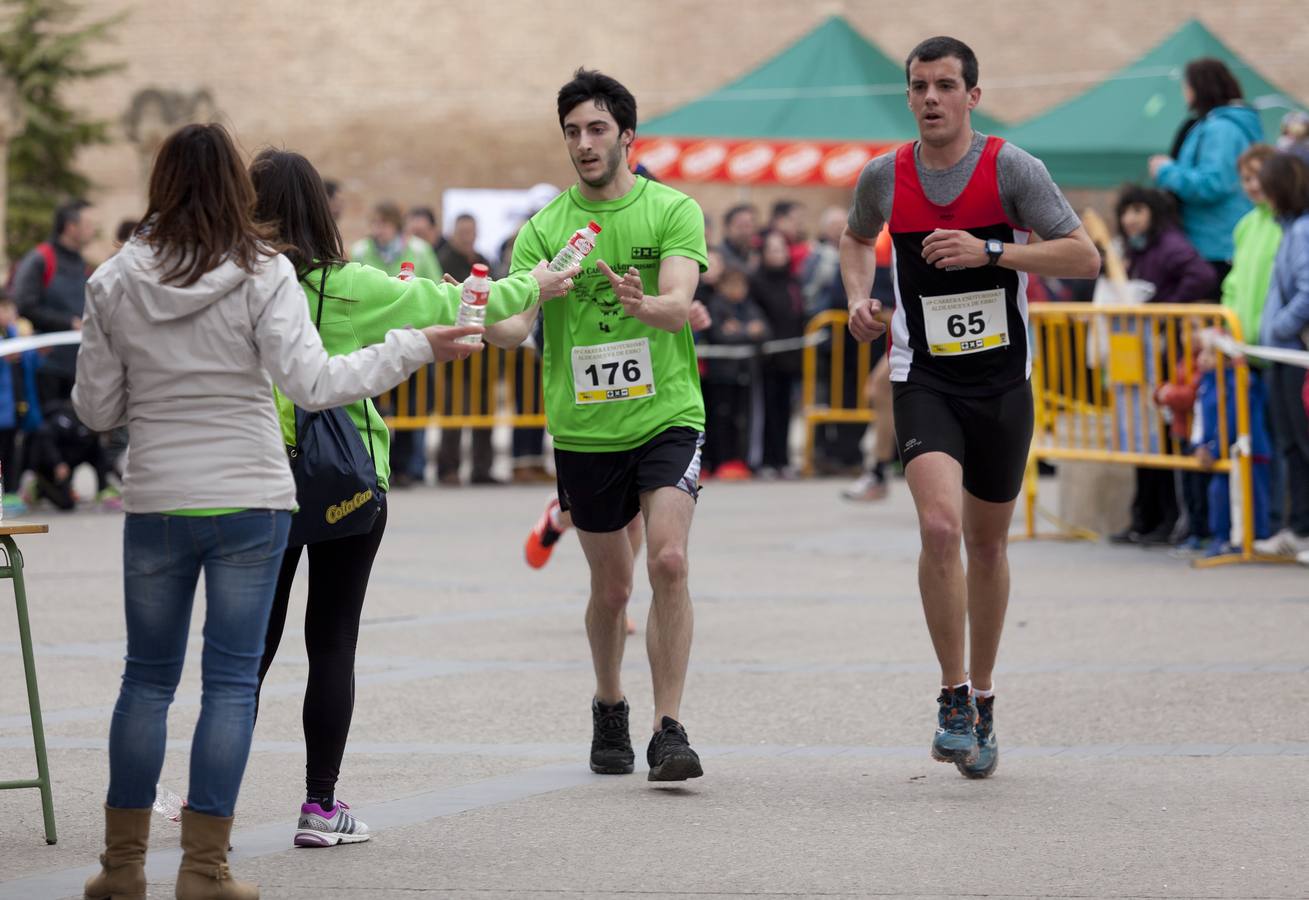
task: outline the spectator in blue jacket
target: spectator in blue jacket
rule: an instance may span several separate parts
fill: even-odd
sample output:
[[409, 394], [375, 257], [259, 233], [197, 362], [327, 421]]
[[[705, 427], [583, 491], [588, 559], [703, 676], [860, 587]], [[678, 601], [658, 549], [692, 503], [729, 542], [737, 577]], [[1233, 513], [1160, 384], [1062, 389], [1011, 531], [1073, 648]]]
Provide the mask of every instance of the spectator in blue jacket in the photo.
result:
[[[1193, 442], [1197, 459], [1207, 468], [1224, 456], [1223, 443], [1232, 444], [1236, 439], [1237, 413], [1237, 385], [1235, 368], [1230, 364], [1223, 367], [1226, 428], [1220, 428], [1218, 375], [1215, 352], [1206, 347], [1198, 356], [1198, 368], [1201, 373], [1196, 393]], [[1257, 371], [1251, 368], [1247, 388], [1252, 479], [1253, 538], [1266, 539], [1270, 533], [1269, 516], [1271, 441], [1267, 428], [1265, 411], [1267, 403], [1263, 384]], [[1232, 518], [1230, 476], [1226, 473], [1214, 473], [1208, 476], [1208, 522], [1213, 541], [1206, 554], [1212, 556], [1240, 548], [1232, 546], [1231, 534]]]
[[[1269, 291], [1261, 319], [1261, 343], [1266, 346], [1304, 351], [1309, 337], [1309, 164], [1289, 153], [1279, 153], [1268, 159], [1260, 173], [1260, 184], [1284, 231], [1274, 262]], [[1264, 554], [1288, 557], [1309, 551], [1309, 418], [1302, 400], [1305, 370], [1301, 367], [1275, 362], [1268, 371], [1269, 406], [1277, 449], [1285, 464], [1287, 507], [1284, 512], [1285, 527], [1268, 540], [1259, 542], [1255, 548]]]
[[1240, 85], [1224, 63], [1211, 57], [1189, 61], [1184, 71], [1183, 96], [1197, 119], [1182, 143], [1176, 159], [1161, 155], [1150, 159], [1150, 171], [1158, 186], [1175, 194], [1181, 206], [1183, 229], [1202, 256], [1213, 265], [1221, 281], [1229, 269], [1233, 253], [1232, 233], [1237, 221], [1253, 207], [1241, 189], [1237, 161], [1248, 146], [1262, 139], [1262, 126], [1256, 112], [1244, 102]]

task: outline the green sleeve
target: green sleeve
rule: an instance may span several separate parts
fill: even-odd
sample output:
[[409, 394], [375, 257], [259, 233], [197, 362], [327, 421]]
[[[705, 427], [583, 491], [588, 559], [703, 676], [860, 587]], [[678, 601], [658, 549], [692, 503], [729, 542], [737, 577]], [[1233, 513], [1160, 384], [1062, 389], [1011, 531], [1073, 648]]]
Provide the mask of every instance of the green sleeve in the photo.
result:
[[695, 260], [699, 265], [701, 273], [707, 270], [707, 259], [704, 216], [699, 206], [692, 198], [686, 197], [671, 207], [665, 217], [664, 228], [660, 243], [661, 259], [673, 256], [683, 256]]
[[530, 219], [521, 229], [514, 243], [510, 273], [514, 275], [531, 272], [542, 260], [553, 259], [553, 252], [546, 250], [541, 235]]
[[[456, 320], [459, 303], [460, 286], [418, 277], [408, 282], [401, 281], [371, 267], [353, 266], [353, 283], [346, 294], [351, 300], [347, 306], [354, 331], [361, 346], [382, 343], [389, 330], [408, 327], [422, 328], [433, 325], [452, 325]], [[536, 302], [540, 290], [535, 279], [528, 275], [500, 280], [494, 283], [488, 303], [487, 320], [492, 323], [521, 312]]]

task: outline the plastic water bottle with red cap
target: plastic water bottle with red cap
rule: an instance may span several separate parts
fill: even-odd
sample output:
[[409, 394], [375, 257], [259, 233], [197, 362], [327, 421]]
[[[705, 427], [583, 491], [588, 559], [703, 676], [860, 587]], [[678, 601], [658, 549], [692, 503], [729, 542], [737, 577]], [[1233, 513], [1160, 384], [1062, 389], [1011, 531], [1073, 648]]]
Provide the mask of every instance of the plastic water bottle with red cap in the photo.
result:
[[[484, 325], [491, 286], [488, 267], [481, 263], [472, 265], [471, 274], [462, 284], [460, 298], [460, 305], [456, 323], [456, 327]], [[477, 344], [483, 339], [478, 335], [469, 335], [458, 339], [460, 343]]]
[[415, 277], [415, 266], [413, 262], [409, 261], [405, 261], [401, 263], [400, 270], [396, 277], [400, 280], [405, 282], [412, 281]]
[[594, 249], [596, 240], [602, 229], [596, 222], [590, 221], [587, 226], [576, 231], [547, 267], [551, 271], [563, 271], [574, 266], [579, 266], [584, 259]]

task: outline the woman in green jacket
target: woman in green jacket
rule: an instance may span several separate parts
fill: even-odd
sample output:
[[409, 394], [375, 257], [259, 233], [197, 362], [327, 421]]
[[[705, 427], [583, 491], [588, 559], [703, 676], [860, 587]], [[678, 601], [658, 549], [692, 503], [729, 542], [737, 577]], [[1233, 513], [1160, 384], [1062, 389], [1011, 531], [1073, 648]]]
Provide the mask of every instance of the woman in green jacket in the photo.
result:
[[[293, 842], [298, 846], [320, 847], [368, 840], [369, 831], [334, 795], [353, 710], [355, 651], [361, 614], [370, 572], [386, 523], [385, 492], [389, 486], [389, 436], [386, 426], [369, 399], [346, 407], [374, 461], [383, 498], [382, 510], [370, 532], [309, 545], [309, 590], [304, 633], [310, 669], [302, 713], [307, 752], [306, 795]], [[461, 287], [418, 277], [405, 283], [373, 267], [345, 261], [340, 233], [330, 213], [321, 176], [301, 154], [269, 149], [259, 154], [249, 169], [258, 196], [257, 219], [276, 225], [278, 239], [290, 248], [286, 253], [295, 268], [328, 355], [345, 354], [382, 340], [389, 329], [455, 322]], [[488, 305], [487, 341], [495, 341], [498, 322], [568, 292], [578, 268], [555, 274], [541, 266], [531, 273], [496, 281]], [[259, 674], [261, 685], [276, 653], [283, 632], [291, 588], [303, 546], [288, 546], [282, 563]], [[277, 399], [285, 441], [294, 444], [294, 407], [280, 394]]]

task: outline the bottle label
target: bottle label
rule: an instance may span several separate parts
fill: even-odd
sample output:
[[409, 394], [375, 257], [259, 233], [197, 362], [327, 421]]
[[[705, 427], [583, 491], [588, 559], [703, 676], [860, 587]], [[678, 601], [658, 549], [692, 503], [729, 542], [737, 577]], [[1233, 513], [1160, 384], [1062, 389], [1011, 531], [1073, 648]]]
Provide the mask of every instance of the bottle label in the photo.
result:
[[582, 257], [588, 254], [594, 249], [594, 243], [587, 234], [579, 232], [573, 236], [569, 243]]

